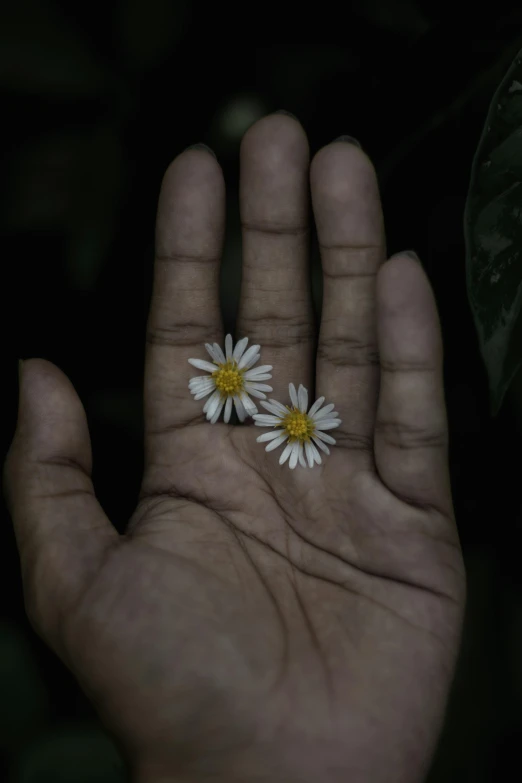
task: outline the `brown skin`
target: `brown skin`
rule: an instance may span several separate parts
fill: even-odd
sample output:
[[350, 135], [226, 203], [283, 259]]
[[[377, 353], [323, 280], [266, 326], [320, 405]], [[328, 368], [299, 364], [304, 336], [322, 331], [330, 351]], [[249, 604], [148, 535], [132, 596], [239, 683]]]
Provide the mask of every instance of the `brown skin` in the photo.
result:
[[[4, 484], [20, 551], [27, 611], [34, 628], [72, 670], [131, 761], [136, 781], [241, 781], [318, 783], [418, 783], [425, 778], [441, 728], [458, 651], [465, 599], [465, 575], [451, 498], [440, 326], [432, 289], [422, 266], [404, 254], [387, 261], [382, 215], [374, 168], [364, 152], [352, 145], [337, 141], [320, 150], [309, 167], [308, 146], [303, 128], [290, 117], [272, 114], [249, 129], [241, 146], [241, 207], [244, 243], [243, 278], [237, 334], [262, 345], [260, 364], [273, 364], [273, 397], [287, 403], [289, 380], [334, 403], [342, 421], [331, 455], [313, 469], [279, 467], [280, 449], [267, 454], [255, 439], [261, 428], [207, 423], [186, 385], [195, 372], [186, 359], [205, 356], [203, 342], [224, 342], [218, 297], [218, 277], [225, 216], [224, 182], [219, 163], [205, 150], [186, 150], [170, 166], [162, 183], [158, 212], [153, 294], [148, 325], [145, 376], [145, 469], [138, 506], [124, 535], [119, 536], [97, 501], [91, 481], [91, 446], [83, 407], [70, 382], [56, 366], [37, 358], [24, 363], [18, 424], [5, 466]], [[313, 318], [307, 266], [309, 181], [322, 255], [325, 300], [318, 339]]]

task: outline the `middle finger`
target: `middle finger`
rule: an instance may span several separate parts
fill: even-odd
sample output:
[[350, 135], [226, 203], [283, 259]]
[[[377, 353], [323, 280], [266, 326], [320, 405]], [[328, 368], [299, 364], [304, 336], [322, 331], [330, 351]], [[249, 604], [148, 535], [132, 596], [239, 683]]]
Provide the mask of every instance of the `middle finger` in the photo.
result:
[[309, 232], [308, 223], [308, 179], [309, 149], [305, 132], [297, 120], [282, 114], [274, 114], [257, 121], [246, 133], [241, 146], [240, 206], [243, 242], [242, 282], [237, 327], [237, 338], [248, 336], [251, 343], [261, 344], [261, 363], [273, 365], [273, 377], [270, 382], [274, 392], [268, 395], [287, 403], [289, 381], [309, 387], [312, 382], [315, 346], [315, 327], [308, 267]]

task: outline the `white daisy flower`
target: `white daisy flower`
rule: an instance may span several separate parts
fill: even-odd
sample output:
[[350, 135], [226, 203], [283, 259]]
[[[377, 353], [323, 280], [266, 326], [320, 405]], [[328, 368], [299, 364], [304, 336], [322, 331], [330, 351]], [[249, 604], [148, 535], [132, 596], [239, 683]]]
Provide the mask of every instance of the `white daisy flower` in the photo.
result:
[[266, 399], [266, 392], [273, 391], [272, 387], [260, 382], [271, 378], [272, 365], [263, 365], [253, 369], [260, 356], [260, 345], [252, 345], [247, 351], [248, 337], [238, 340], [234, 349], [232, 337], [229, 333], [225, 340], [225, 354], [217, 343], [204, 345], [213, 362], [193, 358], [187, 359], [192, 366], [211, 374], [190, 378], [189, 389], [195, 400], [199, 400], [210, 395], [203, 408], [206, 417], [212, 424], [216, 423], [224, 407], [224, 422], [229, 423], [233, 402], [240, 422], [244, 421], [246, 417], [257, 413], [257, 408], [249, 394], [262, 400]]
[[289, 391], [292, 407], [284, 405], [272, 399], [261, 404], [270, 414], [255, 414], [253, 417], [257, 426], [274, 427], [274, 431], [263, 434], [258, 437], [257, 442], [270, 441], [266, 447], [267, 453], [288, 441], [279, 459], [279, 464], [283, 465], [289, 457], [289, 468], [294, 469], [298, 462], [302, 467], [306, 467], [305, 456], [311, 469], [315, 462], [320, 465], [322, 460], [317, 447], [329, 455], [328, 444], [334, 445], [336, 440], [324, 431], [338, 427], [341, 422], [332, 403], [322, 407], [325, 397], [321, 397], [315, 401], [308, 412], [308, 390], [301, 384], [297, 392], [293, 383], [289, 383]]

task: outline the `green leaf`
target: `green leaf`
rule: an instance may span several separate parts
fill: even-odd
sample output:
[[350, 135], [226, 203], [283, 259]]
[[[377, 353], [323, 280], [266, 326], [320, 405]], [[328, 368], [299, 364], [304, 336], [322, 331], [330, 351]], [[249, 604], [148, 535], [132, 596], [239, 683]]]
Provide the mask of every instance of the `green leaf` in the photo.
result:
[[103, 731], [95, 726], [78, 725], [77, 727], [65, 727], [52, 730], [24, 747], [17, 760], [11, 769], [10, 779], [9, 783], [94, 783], [124, 783], [127, 779], [124, 762], [112, 741]]
[[471, 178], [464, 216], [464, 228], [466, 244], [466, 269], [468, 298], [473, 315], [483, 358], [488, 374], [492, 416], [496, 416], [500, 410], [505, 394], [522, 362], [522, 319], [520, 315], [522, 300], [522, 52], [520, 50], [494, 96], [472, 166]]

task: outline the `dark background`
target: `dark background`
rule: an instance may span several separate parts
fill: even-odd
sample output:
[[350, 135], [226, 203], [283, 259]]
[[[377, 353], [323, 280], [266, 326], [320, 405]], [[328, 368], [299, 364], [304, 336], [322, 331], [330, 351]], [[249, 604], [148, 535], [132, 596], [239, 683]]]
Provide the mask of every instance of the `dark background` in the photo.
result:
[[[94, 482], [101, 503], [120, 531], [133, 511], [142, 470], [141, 403], [145, 324], [151, 287], [154, 219], [159, 186], [166, 166], [187, 145], [202, 141], [214, 148], [226, 176], [229, 213], [222, 282], [225, 321], [232, 326], [239, 284], [240, 241], [237, 200], [239, 142], [248, 125], [277, 108], [292, 111], [308, 131], [312, 154], [341, 133], [356, 136], [375, 163], [383, 197], [389, 253], [412, 247], [419, 253], [435, 291], [443, 329], [452, 482], [455, 507], [467, 567], [469, 596], [462, 651], [446, 723], [428, 783], [500, 781], [503, 769], [520, 767], [522, 666], [522, 621], [520, 452], [522, 423], [522, 381], [517, 378], [497, 419], [490, 418], [488, 383], [467, 298], [462, 220], [471, 164], [492, 95], [522, 43], [522, 13], [497, 3], [482, 11], [475, 4], [428, 0], [358, 0], [343, 8], [326, 4], [285, 10], [284, 4], [204, 5], [163, 0], [121, 0], [111, 3], [21, 0], [0, 13], [0, 85], [3, 111], [0, 198], [5, 414], [1, 419], [2, 444], [8, 449], [17, 417], [17, 358], [44, 357], [59, 365], [73, 381], [88, 414], [94, 455]], [[125, 780], [118, 754], [73, 678], [33, 632], [24, 614], [19, 565], [11, 523], [4, 508], [0, 528], [2, 588], [0, 595], [0, 779], [16, 783], [108, 783]], [[318, 257], [314, 252], [314, 280], [318, 281]]]

